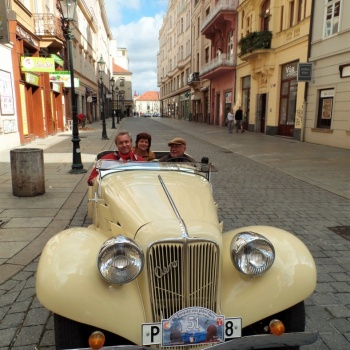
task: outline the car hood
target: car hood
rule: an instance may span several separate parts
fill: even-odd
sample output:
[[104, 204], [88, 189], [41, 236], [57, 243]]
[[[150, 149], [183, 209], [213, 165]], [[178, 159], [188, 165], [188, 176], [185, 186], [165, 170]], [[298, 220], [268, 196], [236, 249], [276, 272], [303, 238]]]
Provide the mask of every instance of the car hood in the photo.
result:
[[118, 224], [126, 231], [132, 234], [136, 233], [139, 228], [151, 222], [170, 222], [181, 218], [187, 225], [192, 222], [197, 224], [201, 222], [206, 222], [218, 226], [217, 208], [213, 199], [211, 185], [205, 177], [193, 173], [170, 171], [127, 171], [110, 174], [104, 177], [101, 182], [101, 196], [104, 200], [111, 221]]

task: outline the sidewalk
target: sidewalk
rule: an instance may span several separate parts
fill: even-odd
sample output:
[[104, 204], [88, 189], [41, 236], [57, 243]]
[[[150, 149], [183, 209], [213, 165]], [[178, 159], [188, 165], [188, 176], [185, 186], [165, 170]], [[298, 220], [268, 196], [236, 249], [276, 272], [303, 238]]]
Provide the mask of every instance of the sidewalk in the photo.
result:
[[[41, 252], [44, 245], [53, 235], [71, 225], [76, 226], [84, 222], [87, 213], [79, 211], [80, 204], [86, 199], [86, 181], [97, 153], [107, 149], [114, 149], [114, 137], [119, 128], [128, 129], [134, 136], [138, 130], [139, 118], [125, 118], [114, 130], [110, 129], [110, 120], [108, 119], [107, 133], [110, 140], [101, 140], [102, 129], [101, 122], [87, 125], [87, 130], [80, 130], [82, 160], [86, 174], [69, 174], [72, 162], [72, 151], [71, 132], [66, 132], [44, 139], [39, 139], [23, 147], [44, 149], [46, 192], [42, 196], [17, 198], [13, 196], [10, 163], [10, 150], [0, 152], [0, 285], [33, 261]], [[191, 136], [204, 140], [220, 147], [226, 152], [233, 152], [257, 162], [261, 163], [326, 190], [350, 199], [350, 150], [346, 150], [304, 143], [289, 139], [248, 132], [229, 134], [226, 128], [181, 120], [161, 118], [147, 118], [153, 126], [155, 121], [180, 131], [182, 135], [188, 135], [188, 150], [191, 154]], [[162, 150], [168, 149], [161, 136], [154, 133], [153, 151], [162, 146]]]
[[43, 195], [32, 197], [15, 197], [12, 193], [12, 185], [10, 155], [10, 150], [0, 151], [0, 277], [0, 285], [21, 270], [36, 258], [41, 252], [48, 239], [71, 224], [72, 219], [84, 221], [86, 213], [77, 213], [80, 204], [84, 198], [87, 189], [86, 182], [95, 158], [96, 154], [102, 150], [114, 148], [114, 136], [118, 129], [111, 130], [108, 124], [108, 132], [109, 140], [101, 140], [102, 130], [101, 121], [93, 124], [87, 125], [86, 130], [79, 129], [82, 164], [88, 172], [81, 174], [70, 174], [73, 145], [71, 141], [72, 137], [71, 132], [65, 132], [43, 139], [38, 139], [27, 145], [18, 147], [15, 149], [28, 148], [39, 148], [44, 150], [45, 191]]

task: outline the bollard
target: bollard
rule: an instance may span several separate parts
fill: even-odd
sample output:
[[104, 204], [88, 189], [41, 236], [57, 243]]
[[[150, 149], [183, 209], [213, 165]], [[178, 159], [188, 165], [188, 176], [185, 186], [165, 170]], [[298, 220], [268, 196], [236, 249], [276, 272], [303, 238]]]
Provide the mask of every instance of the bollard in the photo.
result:
[[43, 149], [27, 148], [22, 149], [14, 149], [10, 151], [11, 169], [12, 181], [13, 195], [19, 197], [31, 197], [44, 194], [45, 192], [45, 179], [44, 170]]

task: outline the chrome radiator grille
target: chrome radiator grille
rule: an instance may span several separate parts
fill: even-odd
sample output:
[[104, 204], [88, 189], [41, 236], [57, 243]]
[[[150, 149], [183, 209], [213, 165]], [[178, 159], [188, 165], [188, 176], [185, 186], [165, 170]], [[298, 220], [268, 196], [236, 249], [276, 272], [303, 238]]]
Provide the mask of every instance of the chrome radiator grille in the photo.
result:
[[153, 322], [158, 322], [171, 316], [176, 312], [184, 308], [192, 306], [204, 307], [216, 311], [217, 301], [217, 291], [219, 264], [219, 248], [214, 242], [208, 241], [188, 241], [182, 242], [174, 241], [176, 242], [156, 243], [150, 247], [148, 253], [148, 272], [153, 318]]

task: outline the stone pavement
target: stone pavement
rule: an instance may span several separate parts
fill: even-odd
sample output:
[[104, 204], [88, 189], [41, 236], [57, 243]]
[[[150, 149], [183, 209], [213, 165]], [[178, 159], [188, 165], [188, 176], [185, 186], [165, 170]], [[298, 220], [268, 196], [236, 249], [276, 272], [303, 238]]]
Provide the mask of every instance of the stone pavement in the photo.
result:
[[[16, 337], [15, 349], [33, 349], [30, 339], [38, 336], [44, 326], [48, 330], [40, 344], [51, 350], [53, 329], [52, 318], [43, 326], [38, 320], [47, 320], [48, 311], [41, 307], [35, 298], [30, 306], [28, 296], [35, 296], [35, 281], [33, 275], [36, 269], [37, 261], [43, 247], [50, 237], [69, 226], [80, 226], [86, 224], [86, 180], [98, 151], [114, 148], [114, 135], [119, 130], [106, 129], [110, 140], [101, 140], [101, 123], [88, 125], [87, 130], [80, 130], [82, 158], [86, 174], [69, 174], [72, 162], [72, 153], [71, 132], [66, 132], [44, 139], [39, 139], [23, 147], [44, 149], [46, 192], [42, 196], [17, 198], [13, 196], [11, 179], [9, 150], [0, 149], [0, 310], [0, 350], [8, 349], [7, 345]], [[152, 150], [167, 150], [166, 142], [171, 133], [157, 134], [157, 122], [176, 130], [181, 134], [187, 135], [189, 153], [197, 157], [197, 150], [191, 146], [191, 136], [217, 146], [227, 151], [267, 166], [342, 197], [350, 200], [350, 151], [298, 142], [290, 139], [269, 136], [247, 132], [243, 134], [228, 134], [226, 128], [186, 121], [161, 118], [147, 118], [141, 122], [151, 123], [154, 139]], [[126, 118], [117, 127], [126, 128], [134, 135], [141, 131], [138, 125], [138, 118]], [[18, 318], [24, 318], [23, 331], [19, 332], [14, 325], [22, 322]], [[343, 221], [349, 221], [350, 214]]]

